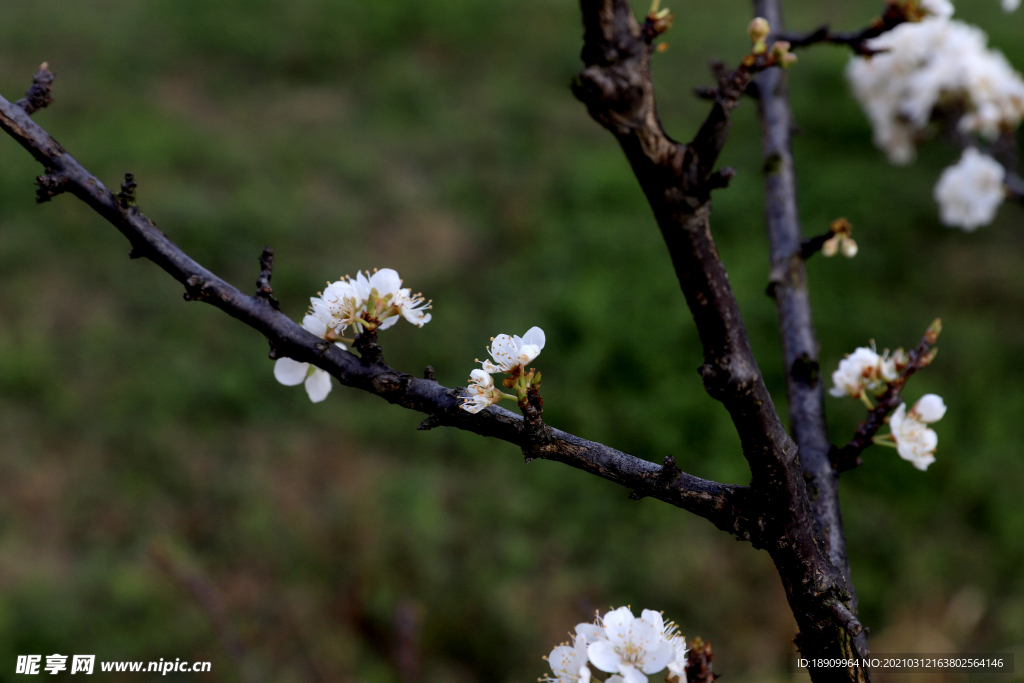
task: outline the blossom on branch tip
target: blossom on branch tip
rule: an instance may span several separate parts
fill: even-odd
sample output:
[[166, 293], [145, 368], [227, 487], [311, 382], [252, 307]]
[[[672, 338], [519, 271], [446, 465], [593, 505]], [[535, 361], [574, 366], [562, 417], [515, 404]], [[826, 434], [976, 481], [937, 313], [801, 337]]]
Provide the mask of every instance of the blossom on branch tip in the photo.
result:
[[591, 673], [588, 666], [587, 641], [582, 635], [577, 635], [572, 646], [564, 644], [555, 647], [546, 658], [555, 676], [546, 675], [541, 681], [548, 683], [588, 683], [591, 679]]
[[459, 406], [468, 413], [475, 414], [506, 397], [506, 395], [495, 387], [491, 375], [480, 369], [474, 369], [471, 373], [470, 385], [468, 387], [469, 397], [462, 397], [463, 403]]
[[421, 327], [431, 319], [431, 314], [426, 312], [432, 305], [419, 294], [413, 294], [409, 288], [402, 288], [402, 281], [396, 271], [387, 268], [378, 270], [372, 274], [359, 272], [355, 279], [346, 277], [329, 285], [320, 296], [311, 298], [311, 311], [336, 333], [341, 333], [349, 326], [357, 326], [357, 333], [363, 329], [387, 329], [398, 322], [399, 317], [403, 317], [411, 323]]
[[662, 671], [675, 656], [675, 647], [664, 638], [664, 624], [660, 614], [652, 610], [644, 610], [639, 618], [634, 617], [629, 607], [623, 607], [603, 615], [602, 622], [607, 639], [591, 643], [587, 649], [590, 661], [599, 669], [606, 672], [621, 675], [626, 683], [647, 683], [646, 675]]
[[488, 373], [513, 372], [517, 368], [522, 370], [539, 355], [545, 344], [545, 336], [543, 330], [538, 327], [532, 327], [522, 338], [505, 334], [501, 334], [492, 339], [492, 343], [488, 351], [494, 362], [486, 360], [482, 362], [483, 370]]
[[837, 397], [850, 396], [856, 398], [863, 398], [866, 390], [874, 392], [881, 390], [884, 379], [882, 375], [882, 356], [870, 348], [859, 347], [840, 362], [838, 369], [832, 375], [833, 387], [829, 390], [830, 395]]
[[[332, 387], [329, 373], [307, 363], [299, 362], [289, 358], [282, 357], [276, 360], [274, 368], [274, 375], [278, 382], [287, 386], [294, 386], [304, 382], [305, 389], [311, 401], [315, 403], [323, 401], [331, 391]], [[302, 326], [309, 332], [322, 339], [327, 339], [330, 331], [325, 323], [318, 317], [308, 313], [303, 319]], [[346, 345], [335, 342], [336, 346], [344, 350]]]
[[973, 231], [993, 220], [999, 206], [1007, 195], [1004, 187], [1005, 169], [996, 160], [972, 147], [968, 147], [963, 152], [959, 161], [943, 171], [933, 191], [934, 198], [940, 209], [940, 218], [944, 224], [968, 231]]
[[937, 421], [943, 417], [947, 409], [941, 397], [934, 394], [927, 394], [919, 400], [909, 412], [906, 409], [906, 404], [902, 402], [889, 418], [891, 432], [890, 436], [894, 443], [901, 458], [910, 461], [917, 469], [924, 471], [935, 461], [934, 452], [937, 446], [937, 433], [925, 425]]

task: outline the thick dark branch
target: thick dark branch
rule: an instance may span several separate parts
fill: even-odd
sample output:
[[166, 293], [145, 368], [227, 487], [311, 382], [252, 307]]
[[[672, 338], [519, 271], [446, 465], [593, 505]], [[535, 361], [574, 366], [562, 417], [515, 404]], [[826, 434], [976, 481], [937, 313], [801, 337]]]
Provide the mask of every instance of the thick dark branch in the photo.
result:
[[[648, 200], [660, 228], [703, 345], [705, 361], [701, 371], [708, 392], [723, 403], [733, 419], [753, 475], [751, 490], [759, 517], [763, 545], [773, 556], [797, 619], [807, 634], [810, 651], [817, 656], [837, 656], [851, 652], [839, 642], [853, 637], [845, 624], [837, 621], [835, 604], [851, 600], [846, 579], [828, 557], [810, 502], [795, 445], [785, 432], [752, 354], [736, 301], [710, 233], [707, 177], [726, 138], [730, 114], [751, 76], [742, 73], [720, 84], [712, 111], [691, 145], [681, 145], [667, 136], [658, 120], [650, 74], [650, 47], [626, 0], [580, 0], [585, 29], [582, 56], [586, 68], [579, 74], [574, 90], [594, 118], [616, 136]], [[798, 233], [786, 254], [798, 254], [800, 245]], [[830, 471], [826, 446], [820, 455]]]
[[807, 34], [787, 33], [780, 33], [776, 35], [776, 39], [788, 41], [793, 49], [824, 43], [849, 47], [854, 53], [863, 56], [870, 56], [879, 52], [867, 46], [867, 41], [877, 37], [898, 25], [907, 22], [908, 18], [902, 6], [898, 3], [888, 2], [882, 16], [876, 18], [871, 25], [859, 31], [849, 32], [832, 32], [827, 24]]
[[[378, 360], [356, 356], [314, 336], [280, 312], [265, 296], [248, 296], [201, 266], [172, 242], [135, 206], [132, 182], [126, 182], [120, 194], [114, 195], [19, 108], [0, 96], [0, 128], [12, 136], [46, 168], [46, 175], [64, 178], [65, 187], [110, 222], [131, 242], [133, 255], [147, 257], [184, 285], [186, 299], [205, 301], [267, 336], [273, 354], [312, 364], [329, 372], [345, 385], [369, 391], [395, 404], [428, 414], [429, 426], [447, 425], [507, 441], [523, 448], [528, 457], [559, 461], [628, 487], [643, 496], [656, 498], [703, 516], [720, 528], [750, 540], [752, 524], [748, 512], [750, 492], [744, 487], [723, 485], [661, 466], [546, 426], [544, 445], [538, 448], [538, 436], [528, 434], [522, 418], [495, 406], [474, 416], [460, 409], [459, 389], [447, 389], [431, 379], [420, 379], [395, 370]], [[264, 265], [269, 281], [269, 262]]]
[[831, 454], [832, 465], [838, 472], [855, 468], [861, 464], [860, 454], [872, 444], [872, 439], [884, 424], [889, 413], [899, 405], [901, 392], [912, 375], [922, 368], [927, 366], [934, 358], [933, 347], [940, 329], [938, 320], [925, 334], [918, 346], [910, 352], [908, 364], [897, 379], [889, 384], [885, 392], [879, 397], [875, 406], [860, 425], [847, 445], [840, 449], [834, 449]]
[[[781, 487], [787, 462], [796, 458], [793, 445], [782, 427], [753, 356], [734, 295], [713, 241], [708, 220], [710, 209], [708, 182], [714, 162], [725, 142], [730, 115], [751, 75], [743, 66], [720, 83], [711, 113], [691, 145], [683, 145], [668, 137], [658, 119], [650, 73], [651, 45], [648, 32], [638, 23], [627, 0], [581, 0], [585, 43], [581, 55], [586, 67], [574, 84], [574, 93], [587, 106], [591, 116], [616, 136], [655, 214], [704, 347], [704, 364], [700, 371], [709, 393], [728, 407], [738, 430], [756, 481], [771, 482], [773, 487]], [[722, 184], [717, 177], [712, 184]]]

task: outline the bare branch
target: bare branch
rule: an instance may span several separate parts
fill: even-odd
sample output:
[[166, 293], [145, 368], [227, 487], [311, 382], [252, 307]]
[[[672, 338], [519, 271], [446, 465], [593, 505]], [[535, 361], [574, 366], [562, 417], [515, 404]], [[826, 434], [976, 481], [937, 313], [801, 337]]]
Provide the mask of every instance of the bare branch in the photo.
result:
[[[820, 380], [819, 351], [813, 324], [804, 261], [804, 241], [801, 233], [796, 195], [796, 181], [791, 148], [792, 114], [789, 106], [786, 80], [782, 69], [771, 69], [759, 75], [756, 80], [762, 128], [763, 165], [765, 180], [766, 223], [769, 235], [771, 264], [769, 292], [776, 302], [783, 348], [790, 419], [803, 477], [806, 481], [817, 532], [833, 568], [839, 572], [838, 586], [852, 615], [857, 615], [857, 600], [852, 581], [838, 497], [838, 472], [833, 469], [829, 456], [832, 447], [828, 439], [823, 387]], [[869, 648], [863, 632], [853, 633], [846, 620], [838, 619], [833, 609], [829, 616], [808, 620], [798, 608], [799, 593], [788, 591], [793, 611], [802, 630], [801, 639], [808, 651], [844, 658], [866, 656]], [[783, 20], [780, 0], [754, 0], [754, 14], [765, 18], [774, 31], [782, 31]], [[867, 678], [866, 669], [845, 672], [850, 679]]]
[[[753, 524], [748, 512], [750, 494], [745, 487], [724, 485], [682, 473], [670, 478], [663, 477], [661, 466], [541, 424], [543, 439], [524, 428], [524, 419], [495, 405], [474, 416], [460, 409], [459, 389], [448, 389], [432, 379], [420, 379], [390, 368], [379, 359], [379, 348], [373, 335], [361, 335], [362, 358], [314, 336], [279, 311], [264, 296], [244, 294], [194, 261], [170, 240], [135, 206], [133, 181], [130, 177], [116, 197], [21, 109], [0, 96], [0, 128], [12, 136], [45, 167], [47, 176], [66, 178], [63, 186], [113, 224], [132, 244], [132, 255], [147, 257], [184, 285], [187, 300], [205, 301], [267, 336], [273, 355], [289, 357], [325, 369], [343, 384], [376, 394], [391, 403], [428, 414], [426, 427], [446, 425], [507, 441], [522, 448], [527, 456], [562, 462], [705, 517], [715, 525], [743, 539], [751, 540]], [[269, 263], [264, 264], [269, 279]]]
[[859, 31], [847, 32], [833, 32], [826, 23], [808, 34], [786, 33], [779, 33], [776, 38], [790, 43], [792, 48], [800, 48], [823, 43], [847, 46], [856, 54], [862, 56], [870, 56], [880, 52], [867, 46], [867, 41], [877, 37], [897, 26], [909, 20], [904, 7], [900, 4], [895, 2], [887, 2], [882, 15], [878, 17], [867, 27]]
[[928, 330], [917, 347], [909, 353], [909, 362], [896, 380], [890, 383], [866, 418], [858, 427], [854, 435], [847, 445], [840, 449], [834, 449], [830, 455], [833, 466], [838, 472], [855, 468], [861, 464], [860, 454], [872, 444], [872, 439], [883, 425], [887, 416], [901, 402], [900, 395], [910, 377], [922, 368], [930, 364], [935, 355], [933, 347], [941, 328], [938, 319]]
[[55, 75], [49, 71], [48, 63], [44, 62], [34, 76], [32, 84], [23, 97], [14, 103], [24, 110], [26, 114], [30, 115], [54, 102], [49, 92]]

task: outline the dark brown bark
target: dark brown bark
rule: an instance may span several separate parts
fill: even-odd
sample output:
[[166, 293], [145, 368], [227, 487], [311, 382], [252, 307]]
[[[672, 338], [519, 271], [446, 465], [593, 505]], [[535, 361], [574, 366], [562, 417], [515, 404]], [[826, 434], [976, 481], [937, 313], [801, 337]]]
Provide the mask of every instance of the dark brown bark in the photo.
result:
[[[684, 146], [667, 136], [658, 118], [650, 75], [651, 33], [637, 22], [627, 0], [580, 0], [584, 27], [583, 70], [577, 78], [573, 92], [585, 103], [592, 117], [616, 136], [645, 194], [660, 228], [704, 347], [704, 364], [700, 371], [709, 395], [722, 402], [733, 419], [752, 473], [751, 491], [758, 514], [760, 537], [753, 541], [772, 555], [801, 631], [799, 642], [805, 654], [832, 659], [858, 651], [852, 643], [863, 640], [862, 630], [849, 606], [852, 598], [847, 579], [831, 560], [805, 482], [796, 445], [784, 429], [753, 357], [737, 305], [710, 232], [710, 190], [708, 178], [727, 137], [730, 116], [756, 69], [741, 67], [720, 82], [711, 111], [692, 142]], [[799, 314], [803, 309], [802, 266], [794, 273], [784, 269], [780, 281], [789, 316]], [[820, 449], [819, 461], [831, 473], [828, 442], [814, 429], [799, 432], [802, 438]], [[802, 318], [793, 322], [800, 349], [814, 349], [811, 360], [817, 356], [813, 335]], [[815, 670], [815, 680], [854, 678], [846, 671]], [[780, 244], [776, 252], [799, 256], [801, 243], [798, 229], [792, 246]], [[823, 417], [819, 399], [811, 393], [803, 409]], [[845, 553], [841, 533], [827, 539], [844, 561]], [[825, 512], [838, 522], [838, 507]], [[810, 393], [818, 386], [805, 380]]]

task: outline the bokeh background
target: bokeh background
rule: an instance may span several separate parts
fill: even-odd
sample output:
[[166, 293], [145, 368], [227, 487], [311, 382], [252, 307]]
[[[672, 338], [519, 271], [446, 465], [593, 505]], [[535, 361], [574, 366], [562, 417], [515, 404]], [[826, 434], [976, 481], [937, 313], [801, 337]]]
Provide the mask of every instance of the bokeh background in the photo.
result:
[[[691, 515], [551, 462], [524, 463], [516, 448], [452, 430], [415, 431], [421, 416], [337, 385], [326, 403], [311, 405], [301, 388], [276, 384], [264, 339], [211, 307], [182, 301], [182, 288], [146, 260], [129, 261], [127, 242], [110, 226], [72, 197], [34, 205], [35, 162], [6, 136], [0, 149], [0, 680], [13, 680], [17, 654], [96, 654], [99, 660], [211, 660], [210, 681], [529, 682], [548, 670], [541, 657], [596, 609], [653, 607], [714, 644], [717, 669], [732, 681], [807, 680], [786, 668], [795, 626], [770, 559]], [[0, 93], [16, 100], [44, 59], [56, 71], [55, 104], [34, 117], [110, 187], [134, 171], [141, 208], [186, 252], [242, 289], [252, 289], [264, 243], [276, 249], [275, 293], [296, 320], [324, 281], [366, 268], [391, 267], [435, 302], [433, 321], [421, 330], [403, 323], [382, 335], [386, 360], [409, 373], [433, 365], [442, 384], [463, 385], [491, 335], [543, 326], [546, 419], [562, 428], [657, 462], [670, 453], [694, 475], [742, 484], [749, 475], [725, 411], [701, 389], [699, 342], [648, 208], [617, 146], [568, 92], [580, 49], [579, 9], [569, 0], [147, 0], [4, 0], [0, 25]], [[876, 652], [1015, 652], [1024, 667], [1024, 424], [1023, 209], [1005, 204], [994, 224], [970, 235], [940, 226], [930, 188], [958, 151], [934, 142], [907, 168], [888, 166], [843, 79], [846, 52], [824, 45], [802, 55], [791, 73], [801, 209], [806, 234], [823, 232], [832, 218], [849, 217], [861, 248], [855, 260], [814, 258], [808, 268], [825, 373], [858, 345], [912, 346], [935, 316], [945, 321], [937, 362], [910, 383], [909, 400], [931, 391], [946, 398], [937, 462], [926, 474], [877, 446], [842, 482], [844, 514], [861, 610]], [[768, 296], [756, 107], [743, 103], [722, 161], [739, 169], [732, 188], [715, 197], [713, 228], [769, 387], [786, 410], [774, 308]], [[687, 140], [708, 108], [690, 90], [710, 83], [709, 58], [735, 63], [747, 49], [748, 2], [671, 2], [677, 20], [654, 64], [661, 114], [669, 134]], [[865, 26], [881, 2], [818, 3], [786, 2], [790, 28]], [[1018, 66], [1024, 65], [1024, 13], [1003, 16], [994, 0], [959, 7]], [[828, 398], [830, 434], [843, 443], [864, 413], [857, 401]]]

